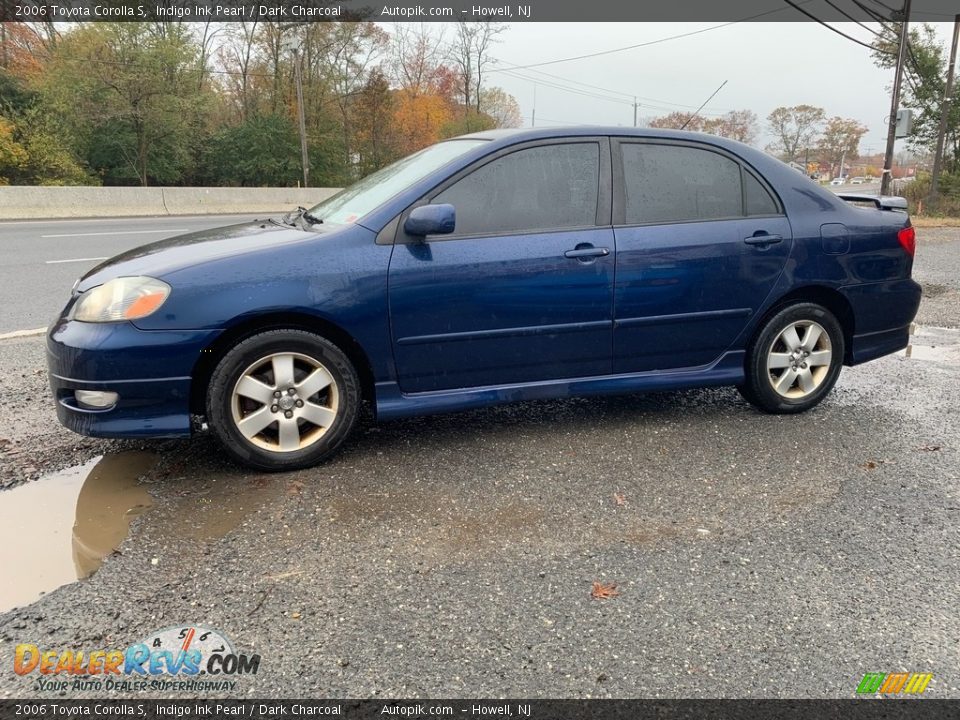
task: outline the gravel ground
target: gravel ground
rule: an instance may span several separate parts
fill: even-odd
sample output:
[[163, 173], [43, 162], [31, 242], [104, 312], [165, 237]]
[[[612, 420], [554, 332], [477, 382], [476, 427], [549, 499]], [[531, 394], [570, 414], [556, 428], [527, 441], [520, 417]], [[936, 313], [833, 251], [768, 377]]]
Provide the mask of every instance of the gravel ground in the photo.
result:
[[[915, 274], [927, 292], [916, 337], [914, 357], [893, 356], [843, 372], [836, 392], [816, 410], [799, 417], [760, 416], [728, 389], [532, 403], [375, 426], [367, 420], [335, 460], [309, 471], [265, 476], [232, 467], [208, 437], [186, 442], [127, 444], [85, 440], [60, 429], [49, 411], [34, 409], [44, 390], [40, 339], [0, 342], [0, 372], [21, 380], [0, 390], [2, 477], [9, 484], [107, 452], [143, 446], [160, 454], [159, 465], [144, 478], [155, 505], [134, 523], [131, 536], [92, 578], [51, 593], [31, 606], [0, 615], [0, 653], [8, 664], [16, 642], [36, 642], [51, 648], [124, 647], [159, 627], [196, 622], [222, 629], [244, 651], [263, 655], [259, 674], [238, 678], [237, 696], [460, 697], [852, 697], [863, 672], [932, 671], [929, 695], [960, 698], [960, 634], [955, 615], [960, 602], [960, 552], [957, 541], [960, 481], [956, 427], [960, 392], [960, 230], [923, 230]], [[0, 697], [38, 696], [34, 680], [0, 672]], [[604, 600], [590, 598], [592, 582], [615, 584], [618, 595]]]

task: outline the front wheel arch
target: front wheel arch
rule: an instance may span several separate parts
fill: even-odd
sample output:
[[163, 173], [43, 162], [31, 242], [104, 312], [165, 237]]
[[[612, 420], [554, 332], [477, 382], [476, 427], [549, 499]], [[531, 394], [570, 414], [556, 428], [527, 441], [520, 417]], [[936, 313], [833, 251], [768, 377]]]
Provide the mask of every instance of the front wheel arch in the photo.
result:
[[302, 330], [321, 337], [336, 345], [350, 360], [360, 378], [362, 399], [371, 402], [375, 402], [375, 382], [371, 364], [365, 351], [352, 335], [337, 325], [323, 318], [304, 313], [292, 312], [263, 314], [245, 318], [226, 329], [212, 343], [202, 350], [191, 373], [190, 413], [199, 416], [205, 415], [207, 391], [212, 374], [217, 365], [230, 349], [252, 336], [272, 330]]
[[356, 421], [361, 399], [358, 374], [347, 356], [332, 342], [308, 331], [283, 328], [258, 333], [237, 344], [226, 353], [213, 371], [207, 392], [206, 413], [211, 430], [228, 454], [242, 464], [264, 471], [285, 471], [309, 467], [334, 454], [349, 435]]

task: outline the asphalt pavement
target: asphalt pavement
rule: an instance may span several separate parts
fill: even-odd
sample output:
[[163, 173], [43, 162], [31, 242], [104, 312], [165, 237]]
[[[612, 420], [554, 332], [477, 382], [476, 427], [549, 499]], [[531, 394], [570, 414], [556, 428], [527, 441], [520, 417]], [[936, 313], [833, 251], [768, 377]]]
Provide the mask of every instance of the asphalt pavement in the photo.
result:
[[256, 217], [252, 215], [206, 215], [195, 216], [12, 221], [0, 221], [0, 325], [0, 334], [43, 327], [49, 323], [67, 300], [74, 281], [102, 260], [138, 246], [187, 232], [241, 222]]

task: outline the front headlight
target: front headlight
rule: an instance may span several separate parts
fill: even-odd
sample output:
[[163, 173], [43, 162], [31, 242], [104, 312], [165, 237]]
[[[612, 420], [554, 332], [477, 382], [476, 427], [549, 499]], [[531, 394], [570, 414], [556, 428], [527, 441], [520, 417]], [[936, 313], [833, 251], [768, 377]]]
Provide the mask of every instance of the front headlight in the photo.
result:
[[157, 310], [169, 296], [171, 288], [167, 283], [153, 278], [140, 276], [141, 277], [122, 277], [111, 280], [82, 294], [74, 306], [71, 315], [71, 319], [86, 322], [109, 322], [138, 319], [148, 316]]

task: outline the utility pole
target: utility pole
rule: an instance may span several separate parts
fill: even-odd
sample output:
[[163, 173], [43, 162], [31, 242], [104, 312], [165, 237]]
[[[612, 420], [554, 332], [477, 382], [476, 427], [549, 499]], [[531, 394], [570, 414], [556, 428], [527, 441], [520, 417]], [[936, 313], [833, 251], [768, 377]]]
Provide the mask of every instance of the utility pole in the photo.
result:
[[634, 96], [633, 111], [633, 126], [637, 128], [638, 122], [638, 104], [636, 96]]
[[[300, 138], [303, 179], [303, 187], [309, 187], [309, 161], [305, 123], [305, 114], [302, 83], [302, 56], [300, 38], [288, 34], [281, 38], [281, 48], [292, 53], [293, 57], [297, 103], [298, 121]], [[282, 30], [295, 30], [299, 23], [282, 24]]]
[[938, 193], [938, 185], [947, 126], [951, 103], [955, 70], [958, 48], [958, 40], [960, 40], [960, 14], [956, 14], [954, 22], [954, 29], [945, 90], [941, 108], [941, 114], [933, 163], [931, 183], [928, 200], [931, 204], [935, 201]]
[[298, 117], [301, 148], [303, 177], [303, 187], [309, 187], [309, 161], [306, 136], [305, 121], [302, 81], [302, 54], [298, 50], [294, 50], [295, 77], [298, 107]]
[[906, 52], [909, 38], [909, 21], [911, 5], [911, 0], [904, 0], [902, 23], [891, 105], [890, 116], [888, 120], [888, 130], [881, 184], [881, 195], [887, 195], [890, 190], [892, 175], [892, 165], [896, 135], [896, 120], [899, 107]]
[[533, 128], [535, 127], [536, 109], [536, 104], [537, 84], [538, 83], [534, 82], [533, 87], [533, 105], [531, 123], [531, 127]]

